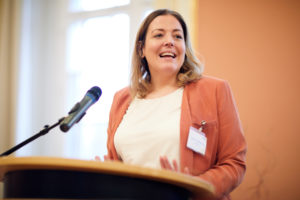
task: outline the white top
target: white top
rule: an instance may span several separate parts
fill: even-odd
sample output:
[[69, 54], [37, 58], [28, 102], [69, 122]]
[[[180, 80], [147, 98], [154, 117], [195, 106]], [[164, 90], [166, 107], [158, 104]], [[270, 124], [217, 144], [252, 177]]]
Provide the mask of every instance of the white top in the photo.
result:
[[176, 160], [179, 167], [179, 149], [180, 127], [181, 103], [182, 102], [183, 88], [180, 88], [175, 91], [163, 97], [151, 99], [140, 99], [136, 98], [132, 101], [115, 134], [114, 141], [117, 153], [124, 163], [138, 165], [145, 167], [157, 168], [160, 169], [160, 156], [167, 156], [167, 157], [171, 163], [174, 158]]

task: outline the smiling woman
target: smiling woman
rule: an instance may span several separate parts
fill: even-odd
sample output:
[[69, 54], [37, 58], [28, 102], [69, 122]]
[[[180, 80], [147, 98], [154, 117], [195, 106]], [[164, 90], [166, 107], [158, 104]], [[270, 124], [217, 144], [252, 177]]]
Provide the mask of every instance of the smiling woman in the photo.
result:
[[211, 182], [215, 188], [215, 197], [222, 200], [229, 199], [229, 193], [242, 182], [245, 171], [245, 164], [246, 144], [236, 107], [229, 85], [226, 81], [210, 77], [202, 76], [202, 67], [196, 58], [190, 45], [186, 24], [180, 14], [172, 10], [162, 9], [152, 12], [143, 22], [137, 34], [132, 62], [132, 72], [131, 85], [121, 90], [116, 93], [111, 107], [107, 141], [108, 153], [106, 159], [118, 160], [128, 164], [132, 164], [181, 172]]

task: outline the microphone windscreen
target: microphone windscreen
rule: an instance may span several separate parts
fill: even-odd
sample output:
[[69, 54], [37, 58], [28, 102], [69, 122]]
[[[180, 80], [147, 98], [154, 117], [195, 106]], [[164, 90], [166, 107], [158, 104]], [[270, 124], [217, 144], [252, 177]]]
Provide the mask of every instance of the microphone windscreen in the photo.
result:
[[89, 89], [87, 93], [93, 96], [96, 102], [98, 99], [99, 99], [102, 93], [102, 90], [97, 86], [92, 87], [90, 90]]

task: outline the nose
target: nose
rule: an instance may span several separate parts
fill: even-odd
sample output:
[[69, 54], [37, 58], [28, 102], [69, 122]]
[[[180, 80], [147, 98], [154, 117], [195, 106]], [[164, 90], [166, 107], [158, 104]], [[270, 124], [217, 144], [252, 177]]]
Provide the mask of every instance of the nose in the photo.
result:
[[167, 36], [164, 42], [164, 46], [165, 46], [169, 47], [174, 46], [174, 40], [171, 36]]
[[165, 42], [164, 45], [165, 46], [170, 47], [174, 46], [174, 43], [170, 41], [169, 42]]

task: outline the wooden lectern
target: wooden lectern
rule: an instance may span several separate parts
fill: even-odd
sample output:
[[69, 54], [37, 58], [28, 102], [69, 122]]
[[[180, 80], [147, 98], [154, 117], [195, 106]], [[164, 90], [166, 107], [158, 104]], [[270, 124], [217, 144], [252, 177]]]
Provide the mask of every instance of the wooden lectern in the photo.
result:
[[183, 174], [165, 170], [159, 170], [129, 165], [124, 164], [120, 162], [108, 161], [104, 162], [70, 159], [47, 157], [2, 157], [0, 160], [0, 179], [4, 184], [4, 199], [100, 199], [110, 200], [123, 199], [173, 199], [188, 199], [194, 195], [206, 197], [212, 196], [214, 189], [212, 185], [198, 178], [194, 178]]

